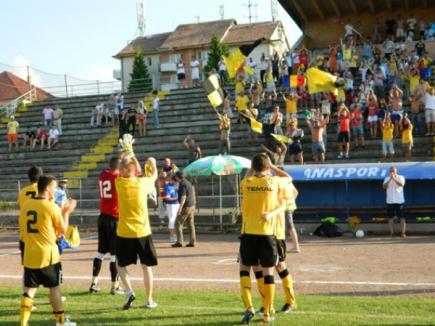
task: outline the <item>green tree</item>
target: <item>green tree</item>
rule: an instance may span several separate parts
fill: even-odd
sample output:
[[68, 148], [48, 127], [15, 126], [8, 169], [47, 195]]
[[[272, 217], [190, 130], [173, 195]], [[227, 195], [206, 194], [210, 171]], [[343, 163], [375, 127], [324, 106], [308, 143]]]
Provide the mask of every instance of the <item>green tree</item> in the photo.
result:
[[131, 80], [128, 86], [128, 92], [140, 91], [144, 91], [148, 92], [152, 90], [152, 80], [149, 73], [148, 68], [144, 61], [144, 52], [140, 49], [136, 49], [135, 57], [133, 67], [133, 71], [130, 75], [132, 79]]
[[220, 42], [218, 37], [216, 33], [214, 33], [210, 42], [210, 50], [208, 54], [208, 59], [207, 64], [205, 67], [205, 71], [207, 72], [211, 71], [212, 68], [218, 69], [218, 64], [222, 55], [223, 55], [227, 56], [229, 51], [228, 52], [228, 47], [227, 45]]

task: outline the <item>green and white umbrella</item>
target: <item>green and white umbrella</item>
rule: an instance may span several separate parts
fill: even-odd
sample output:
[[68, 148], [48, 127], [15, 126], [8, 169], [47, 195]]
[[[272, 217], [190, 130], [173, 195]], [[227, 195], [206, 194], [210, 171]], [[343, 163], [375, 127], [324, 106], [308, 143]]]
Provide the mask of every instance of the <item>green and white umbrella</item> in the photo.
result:
[[[215, 175], [219, 176], [219, 192], [220, 214], [220, 221], [221, 229], [223, 224], [222, 211], [222, 183], [221, 176], [232, 175], [239, 175], [243, 169], [249, 169], [251, 166], [251, 161], [243, 157], [230, 155], [215, 155], [202, 158], [189, 164], [184, 170], [185, 175], [192, 177], [203, 176], [210, 176]], [[239, 206], [239, 200], [238, 177], [236, 186], [237, 190], [237, 206]]]
[[220, 176], [229, 175], [240, 174], [243, 168], [250, 168], [251, 164], [250, 160], [243, 157], [230, 155], [215, 155], [205, 157], [191, 163], [184, 169], [184, 173], [188, 176], [194, 177], [199, 176], [211, 176], [212, 174]]

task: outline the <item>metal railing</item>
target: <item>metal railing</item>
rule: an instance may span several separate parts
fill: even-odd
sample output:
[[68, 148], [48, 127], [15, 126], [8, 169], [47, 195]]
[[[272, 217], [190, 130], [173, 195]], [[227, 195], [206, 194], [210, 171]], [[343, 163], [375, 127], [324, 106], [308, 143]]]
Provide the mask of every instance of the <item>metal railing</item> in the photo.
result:
[[29, 91], [13, 100], [5, 104], [0, 107], [0, 117], [8, 118], [9, 117], [14, 114], [21, 104], [27, 102], [25, 101], [31, 102], [37, 99], [36, 86], [29, 90]]

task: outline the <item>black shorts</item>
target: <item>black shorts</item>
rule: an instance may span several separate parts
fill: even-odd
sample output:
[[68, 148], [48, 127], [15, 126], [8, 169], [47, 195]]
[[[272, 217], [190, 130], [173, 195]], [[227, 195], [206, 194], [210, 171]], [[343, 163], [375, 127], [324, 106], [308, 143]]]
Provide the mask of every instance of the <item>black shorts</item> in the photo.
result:
[[289, 155], [296, 155], [302, 152], [302, 145], [299, 143], [294, 142], [288, 146], [288, 151]]
[[286, 250], [287, 252], [286, 244], [285, 240], [281, 239], [277, 239], [276, 242], [278, 257], [279, 262], [285, 262], [286, 256]]
[[98, 219], [98, 252], [104, 254], [109, 252], [111, 255], [115, 255], [116, 251], [115, 252], [116, 244], [116, 232], [118, 220], [107, 214], [101, 213]]
[[59, 263], [52, 265], [39, 269], [32, 269], [24, 267], [24, 287], [36, 288], [42, 285], [48, 288], [52, 288], [58, 286], [62, 283], [62, 269], [60, 261]]
[[177, 74], [177, 78], [180, 82], [180, 80], [184, 80], [185, 78], [185, 73], [179, 73]]
[[278, 259], [278, 255], [275, 236], [243, 234], [241, 235], [240, 248], [239, 255], [240, 253], [240, 260], [243, 265], [250, 266], [255, 266], [259, 264], [263, 267], [273, 267], [277, 265]]
[[343, 141], [347, 143], [350, 141], [350, 132], [339, 132], [338, 137], [338, 142], [343, 142]]
[[139, 238], [125, 238], [117, 236], [116, 241], [116, 253], [118, 265], [122, 267], [137, 263], [137, 258], [139, 255], [140, 263], [149, 266], [153, 266], [157, 265], [157, 257], [154, 245], [152, 239], [151, 235], [145, 237]]
[[387, 204], [387, 216], [390, 218], [396, 218], [394, 217], [400, 218], [404, 218], [403, 211], [403, 204]]

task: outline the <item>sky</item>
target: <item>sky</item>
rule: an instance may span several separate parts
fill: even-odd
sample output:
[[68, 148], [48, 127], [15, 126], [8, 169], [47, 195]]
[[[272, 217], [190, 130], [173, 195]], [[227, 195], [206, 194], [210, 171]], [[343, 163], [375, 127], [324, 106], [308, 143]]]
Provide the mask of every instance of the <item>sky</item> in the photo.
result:
[[[111, 58], [138, 35], [137, 28], [136, 7], [140, 0], [15, 0], [13, 1], [2, 1], [2, 28], [0, 28], [0, 39], [2, 43], [0, 54], [0, 72], [9, 68], [5, 65], [24, 67], [28, 65], [45, 73], [38, 72], [33, 81], [37, 84], [40, 79], [50, 79], [50, 84], [63, 83], [62, 75], [66, 74], [80, 79], [108, 81], [112, 79], [112, 70], [120, 68], [119, 60]], [[220, 19], [219, 7], [224, 5], [224, 19], [234, 18], [239, 23], [248, 23], [248, 0], [143, 0], [145, 15], [145, 35], [173, 31], [179, 24], [194, 23], [197, 15], [201, 23]], [[283, 22], [290, 46], [302, 35], [299, 29], [277, 2], [278, 18]], [[258, 7], [252, 7], [253, 21], [271, 21], [271, 0], [250, 0]], [[24, 73], [26, 68], [14, 69], [14, 71]]]

